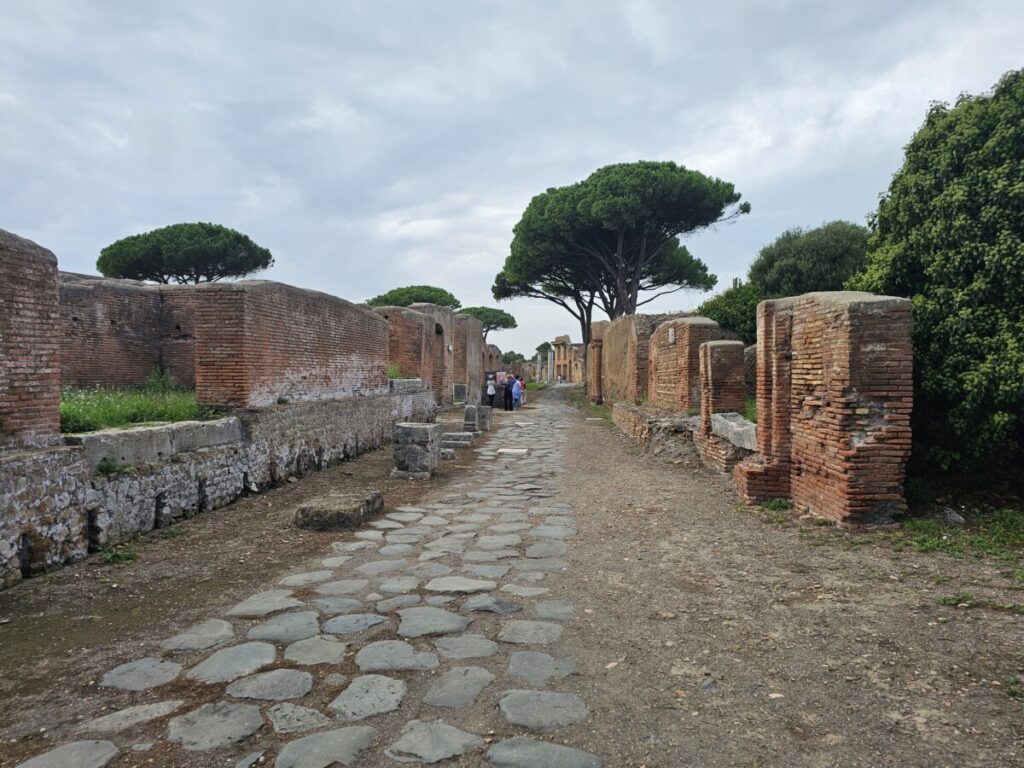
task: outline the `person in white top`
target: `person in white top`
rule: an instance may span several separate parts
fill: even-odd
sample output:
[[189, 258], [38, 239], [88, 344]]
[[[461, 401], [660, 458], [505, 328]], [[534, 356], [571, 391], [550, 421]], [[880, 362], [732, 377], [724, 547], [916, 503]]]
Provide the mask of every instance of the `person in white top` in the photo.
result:
[[488, 378], [487, 383], [487, 387], [486, 391], [488, 398], [488, 403], [490, 407], [493, 407], [494, 398], [496, 394], [496, 390], [495, 383], [493, 378]]

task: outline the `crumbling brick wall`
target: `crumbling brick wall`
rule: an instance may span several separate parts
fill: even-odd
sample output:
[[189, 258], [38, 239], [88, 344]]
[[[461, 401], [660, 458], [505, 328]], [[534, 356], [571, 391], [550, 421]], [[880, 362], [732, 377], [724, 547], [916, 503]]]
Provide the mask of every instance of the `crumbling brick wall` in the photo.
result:
[[194, 385], [194, 353], [193, 328], [194, 286], [155, 286], [132, 280], [109, 279], [61, 272], [60, 277], [61, 359], [61, 381], [63, 385], [82, 386], [127, 386], [140, 384], [159, 367], [166, 369], [179, 384], [190, 387]]
[[451, 405], [454, 401], [454, 314], [451, 309], [428, 303], [411, 304], [410, 309], [431, 317], [434, 322], [434, 332], [430, 339], [431, 353], [433, 362], [431, 383], [435, 394], [437, 405]]
[[495, 344], [488, 344], [484, 347], [483, 354], [483, 370], [492, 372], [497, 371], [502, 369], [502, 351]]
[[587, 365], [587, 395], [589, 400], [594, 403], [603, 403], [602, 380], [602, 369], [603, 339], [594, 339], [588, 344]]
[[388, 361], [390, 366], [397, 367], [400, 375], [409, 378], [418, 378], [428, 383], [432, 382], [434, 362], [432, 340], [435, 331], [433, 319], [425, 314], [403, 307], [377, 307], [373, 310], [388, 321]]
[[910, 300], [856, 292], [824, 292], [762, 303], [758, 308], [759, 336], [758, 365], [758, 446], [761, 456], [751, 457], [737, 468], [736, 479], [742, 494], [751, 500], [789, 493], [797, 509], [846, 524], [886, 521], [905, 508], [903, 484], [910, 447], [910, 416], [913, 398]]
[[605, 401], [628, 402], [645, 399], [647, 395], [649, 338], [659, 324], [680, 315], [674, 314], [655, 315], [633, 315], [617, 318], [604, 330], [602, 358], [602, 390]]
[[713, 434], [712, 415], [718, 413], [743, 413], [745, 406], [745, 395], [743, 345], [740, 341], [719, 340], [702, 343], [698, 349], [699, 365], [700, 415], [699, 427], [694, 433], [693, 439], [703, 463], [723, 471], [731, 471], [733, 467], [746, 453], [728, 441]]
[[467, 404], [480, 405], [481, 399], [483, 375], [482, 358], [484, 344], [482, 322], [475, 317], [465, 314], [454, 314], [454, 331], [453, 376], [456, 387], [464, 386], [463, 398]]
[[0, 450], [47, 446], [59, 441], [60, 361], [57, 260], [54, 254], [30, 241], [0, 229]]
[[195, 327], [197, 397], [202, 404], [244, 408], [262, 407], [282, 402], [327, 400], [387, 392], [388, 322], [373, 311], [329, 295], [267, 281], [244, 281], [236, 283], [202, 285], [196, 292]]
[[712, 320], [702, 317], [692, 316], [671, 319], [659, 325], [651, 336], [649, 344], [648, 384], [647, 390], [649, 402], [655, 406], [678, 412], [696, 412], [700, 407], [699, 347], [702, 343], [723, 338], [722, 329]]

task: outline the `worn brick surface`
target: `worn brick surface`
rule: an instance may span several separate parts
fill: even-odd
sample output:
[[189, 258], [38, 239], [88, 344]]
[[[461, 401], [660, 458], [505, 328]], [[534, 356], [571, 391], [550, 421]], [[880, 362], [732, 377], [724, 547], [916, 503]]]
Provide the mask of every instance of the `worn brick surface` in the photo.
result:
[[195, 331], [197, 395], [201, 404], [242, 408], [261, 407], [280, 402], [325, 400], [387, 392], [388, 321], [370, 310], [333, 296], [266, 281], [243, 281], [238, 283], [202, 285], [196, 291]]
[[49, 445], [59, 441], [60, 362], [57, 259], [50, 251], [4, 230], [0, 230], [0, 450]]
[[435, 324], [432, 318], [422, 313], [402, 307], [377, 307], [373, 310], [388, 321], [388, 360], [390, 366], [397, 366], [402, 377], [417, 378], [429, 383], [433, 381], [434, 359], [434, 349], [432, 338], [435, 332]]
[[673, 411], [696, 412], [700, 407], [699, 347], [703, 342], [720, 339], [724, 336], [718, 324], [707, 318], [692, 316], [668, 320], [657, 327], [649, 339], [649, 354], [647, 396], [651, 404]]
[[451, 405], [454, 401], [454, 313], [448, 308], [426, 303], [416, 303], [409, 308], [428, 316], [434, 321], [434, 332], [430, 337], [431, 352], [433, 363], [431, 381], [437, 403], [441, 405]]
[[672, 314], [655, 315], [634, 315], [617, 318], [604, 330], [602, 360], [602, 388], [604, 399], [612, 402], [642, 400], [647, 396], [649, 339], [658, 326], [667, 320], [681, 316]]
[[457, 314], [454, 317], [454, 333], [453, 376], [455, 383], [464, 385], [466, 394], [466, 402], [475, 405], [481, 402], [483, 378], [483, 331], [481, 321], [471, 315]]
[[592, 339], [588, 346], [588, 354], [587, 395], [590, 401], [596, 403], [603, 403], [602, 380], [602, 369], [603, 339]]
[[719, 340], [702, 343], [698, 347], [699, 367], [700, 422], [694, 434], [694, 442], [704, 464], [722, 471], [731, 471], [737, 462], [750, 453], [713, 434], [711, 414], [730, 412], [743, 413], [745, 405], [745, 395], [743, 345], [740, 341]]

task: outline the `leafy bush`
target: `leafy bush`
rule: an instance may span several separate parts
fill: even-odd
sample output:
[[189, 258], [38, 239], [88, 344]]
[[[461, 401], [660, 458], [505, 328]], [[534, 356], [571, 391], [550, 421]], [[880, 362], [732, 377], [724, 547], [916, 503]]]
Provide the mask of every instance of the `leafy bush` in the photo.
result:
[[846, 221], [834, 221], [810, 230], [796, 228], [788, 230], [762, 249], [749, 270], [749, 281], [758, 286], [764, 297], [779, 297], [799, 295], [806, 292], [838, 290], [853, 276], [864, 269], [869, 231], [866, 227]]
[[754, 343], [756, 339], [756, 307], [763, 296], [759, 288], [752, 283], [736, 281], [732, 287], [706, 301], [697, 308], [697, 313], [715, 321], [722, 327], [739, 335], [746, 344]]
[[874, 218], [866, 271], [850, 282], [850, 287], [912, 298], [913, 324], [915, 391], [914, 416], [914, 458], [919, 468], [953, 470], [964, 474], [984, 469], [1019, 468], [1024, 457], [1024, 86], [1024, 69], [1004, 75], [991, 94], [961, 96], [955, 105], [934, 104], [906, 149], [905, 163], [893, 179]]

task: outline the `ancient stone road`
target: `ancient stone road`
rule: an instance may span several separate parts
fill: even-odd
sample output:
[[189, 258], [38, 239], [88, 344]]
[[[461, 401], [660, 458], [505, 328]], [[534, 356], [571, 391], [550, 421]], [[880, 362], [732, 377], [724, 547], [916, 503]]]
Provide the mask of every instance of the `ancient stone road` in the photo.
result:
[[[164, 640], [159, 650], [108, 671], [98, 685], [135, 693], [138, 703], [77, 726], [82, 741], [68, 743], [22, 764], [26, 768], [103, 767], [124, 753], [162, 765], [271, 765], [282, 768], [429, 763], [506, 766], [510, 768], [581, 768], [605, 765], [582, 744], [568, 744], [559, 732], [590, 717], [586, 698], [560, 690], [560, 681], [575, 670], [574, 648], [564, 630], [576, 617], [575, 601], [549, 598], [549, 591], [568, 567], [565, 557], [576, 533], [574, 511], [568, 504], [552, 501], [561, 470], [568, 405], [547, 402], [504, 420], [465, 480], [415, 507], [403, 507], [353, 533], [339, 534], [332, 556], [316, 561], [225, 611]], [[161, 718], [160, 741], [139, 741], [132, 731]]]

